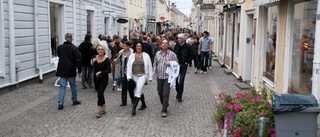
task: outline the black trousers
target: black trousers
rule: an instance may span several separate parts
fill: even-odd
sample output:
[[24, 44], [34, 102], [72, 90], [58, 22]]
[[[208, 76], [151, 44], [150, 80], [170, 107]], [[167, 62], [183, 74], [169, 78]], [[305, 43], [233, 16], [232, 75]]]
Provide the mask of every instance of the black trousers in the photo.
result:
[[106, 77], [94, 77], [95, 90], [97, 91], [98, 95], [98, 100], [97, 102], [98, 106], [103, 106], [105, 103], [104, 93], [106, 88], [108, 84], [108, 76]]
[[128, 89], [128, 82], [127, 77], [125, 74], [123, 78], [122, 76], [122, 85], [121, 98], [122, 104], [127, 104], [127, 93], [129, 92], [130, 99], [133, 101], [134, 99], [134, 89]]

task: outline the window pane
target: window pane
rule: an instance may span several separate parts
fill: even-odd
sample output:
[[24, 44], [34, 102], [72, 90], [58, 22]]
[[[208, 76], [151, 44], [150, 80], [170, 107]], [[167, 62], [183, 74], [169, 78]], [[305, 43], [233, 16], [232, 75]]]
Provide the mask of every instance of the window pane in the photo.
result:
[[291, 55], [291, 73], [289, 81], [289, 88], [288, 93], [300, 93], [304, 94], [307, 93], [311, 93], [312, 81], [311, 82], [313, 64], [314, 46], [315, 22], [316, 24], [317, 1], [312, 2], [308, 2], [295, 4], [294, 9], [294, 17], [292, 23], [293, 23], [292, 30], [292, 36], [291, 34], [292, 39], [291, 43], [292, 47]]
[[219, 34], [220, 38], [219, 36], [220, 39], [220, 52], [223, 52], [223, 44], [224, 40], [223, 42], [224, 32], [224, 15], [222, 14], [223, 15], [219, 16], [220, 21], [219, 25], [220, 23], [219, 31], [220, 29]]
[[277, 30], [278, 12], [278, 7], [276, 6], [272, 6], [274, 7], [269, 7], [267, 11], [267, 23], [266, 21], [267, 27], [266, 26], [267, 31], [265, 47], [265, 56], [264, 54], [265, 59], [263, 71], [263, 76], [267, 78], [271, 81], [274, 82], [275, 71], [276, 57], [276, 47], [277, 39], [276, 41], [277, 35]]

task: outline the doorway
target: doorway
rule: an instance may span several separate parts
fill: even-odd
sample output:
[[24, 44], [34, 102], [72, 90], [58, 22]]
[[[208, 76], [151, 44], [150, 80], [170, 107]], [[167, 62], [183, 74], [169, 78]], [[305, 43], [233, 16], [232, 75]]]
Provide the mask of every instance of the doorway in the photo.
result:
[[90, 10], [87, 10], [87, 14], [86, 12], [87, 18], [86, 17], [87, 21], [87, 26], [86, 24], [87, 28], [87, 33], [91, 34], [93, 38], [94, 36], [93, 37], [94, 31], [94, 12]]
[[63, 37], [63, 5], [59, 4], [53, 3], [50, 2], [50, 27], [51, 45], [51, 57], [57, 57], [57, 49], [58, 45], [62, 44], [64, 40]]
[[253, 58], [254, 37], [254, 15], [252, 14], [247, 14], [247, 19], [246, 21], [247, 27], [246, 31], [247, 30], [245, 35], [246, 37], [245, 51], [244, 54], [245, 55], [244, 60], [244, 64], [243, 71], [244, 69], [243, 77], [243, 81], [252, 82], [252, 64], [254, 57]]

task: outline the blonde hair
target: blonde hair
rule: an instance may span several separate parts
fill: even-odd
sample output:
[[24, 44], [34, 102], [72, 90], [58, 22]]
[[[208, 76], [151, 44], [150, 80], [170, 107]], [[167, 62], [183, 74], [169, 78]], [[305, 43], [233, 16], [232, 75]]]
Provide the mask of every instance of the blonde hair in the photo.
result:
[[98, 49], [98, 47], [102, 47], [103, 50], [106, 51], [106, 48], [103, 46], [99, 44], [96, 48], [97, 51]]
[[100, 43], [100, 39], [96, 38], [98, 39], [95, 39], [93, 45], [93, 49], [96, 49], [99, 45]]

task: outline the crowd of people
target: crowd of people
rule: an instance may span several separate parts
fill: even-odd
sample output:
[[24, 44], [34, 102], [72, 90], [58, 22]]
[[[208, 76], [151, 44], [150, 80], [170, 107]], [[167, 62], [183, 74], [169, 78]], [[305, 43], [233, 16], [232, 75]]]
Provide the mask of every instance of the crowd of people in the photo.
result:
[[161, 116], [167, 118], [169, 102], [170, 89], [175, 89], [177, 93], [176, 98], [178, 102], [182, 102], [184, 90], [184, 83], [188, 66], [193, 67], [196, 75], [199, 71], [203, 74], [207, 74], [207, 69], [212, 69], [212, 53], [213, 39], [209, 37], [211, 35], [206, 31], [198, 34], [181, 30], [174, 30], [170, 31], [166, 31], [159, 35], [144, 32], [140, 33], [132, 33], [129, 37], [124, 35], [121, 39], [119, 35], [107, 36], [102, 34], [97, 38], [93, 40], [91, 34], [87, 33], [82, 43], [77, 47], [72, 44], [73, 36], [69, 32], [65, 36], [66, 41], [58, 47], [57, 52], [59, 59], [58, 67], [56, 72], [56, 76], [60, 77], [60, 87], [58, 99], [58, 109], [63, 109], [64, 99], [67, 83], [69, 81], [71, 89], [73, 105], [78, 105], [82, 103], [77, 99], [77, 88], [75, 80], [78, 71], [78, 76], [81, 77], [82, 88], [85, 89], [89, 88], [97, 91], [98, 96], [96, 117], [99, 118], [106, 112], [104, 93], [109, 82], [109, 76], [112, 76], [112, 90], [122, 91], [120, 97], [121, 102], [119, 106], [126, 106], [128, 93], [133, 105], [132, 110], [132, 114], [134, 117], [139, 102], [141, 101], [142, 105], [138, 110], [143, 110], [147, 108], [144, 93], [144, 86], [155, 80], [157, 83], [157, 90], [162, 107]]

